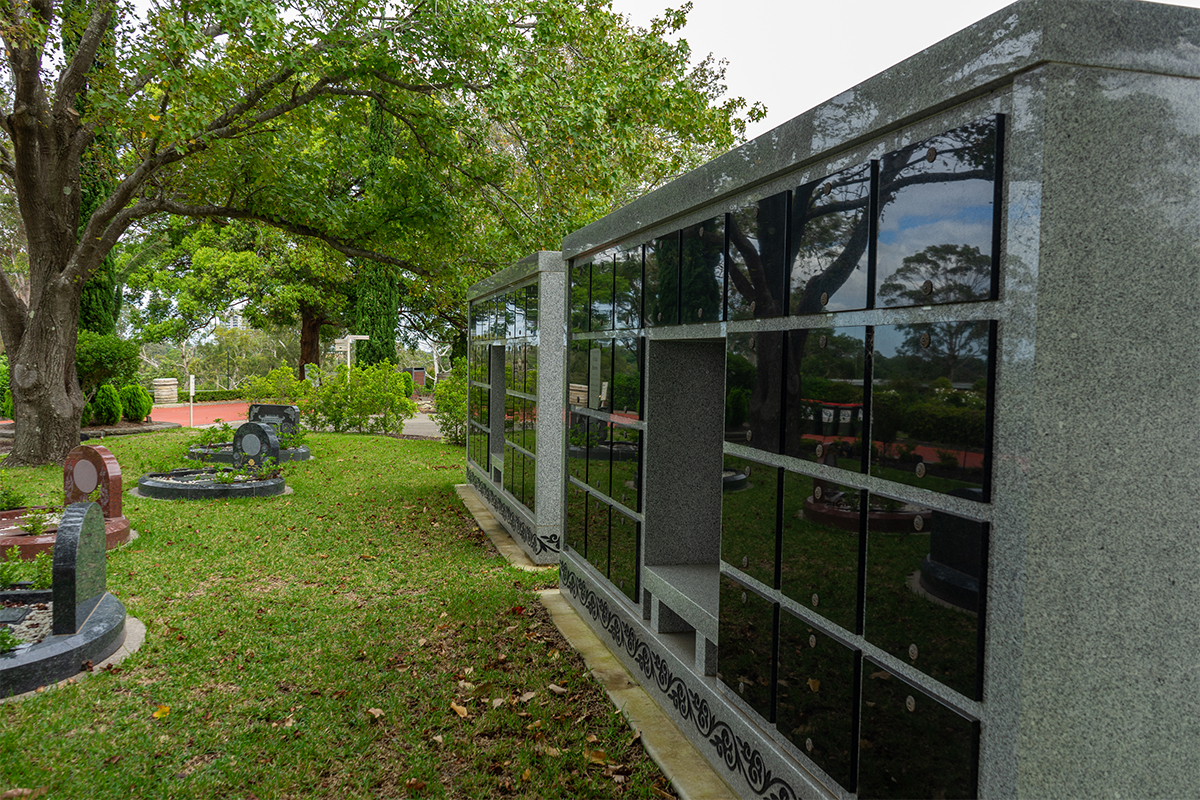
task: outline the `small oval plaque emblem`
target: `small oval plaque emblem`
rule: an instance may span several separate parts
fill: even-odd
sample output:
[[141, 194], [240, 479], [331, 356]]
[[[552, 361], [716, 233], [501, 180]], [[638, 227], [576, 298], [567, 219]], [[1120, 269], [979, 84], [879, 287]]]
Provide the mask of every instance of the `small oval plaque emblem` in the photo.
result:
[[916, 705], [914, 697], [910, 695], [906, 699], [905, 703], [907, 710], [911, 712], [915, 711], [915, 705]]

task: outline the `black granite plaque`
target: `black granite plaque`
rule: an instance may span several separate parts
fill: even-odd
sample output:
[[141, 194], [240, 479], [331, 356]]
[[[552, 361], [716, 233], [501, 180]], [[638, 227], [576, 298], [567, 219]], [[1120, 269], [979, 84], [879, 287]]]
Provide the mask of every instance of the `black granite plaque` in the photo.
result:
[[719, 604], [719, 635], [717, 677], [764, 719], [774, 721], [774, 652], [777, 605], [727, 575], [722, 574]]
[[534, 339], [538, 336], [539, 330], [539, 284], [535, 283], [525, 287], [526, 328], [525, 335]]
[[589, 407], [597, 411], [608, 412], [612, 411], [613, 397], [613, 340], [594, 340], [589, 354]]
[[588, 389], [590, 366], [590, 341], [571, 341], [568, 353], [567, 371], [568, 375], [568, 404], [585, 408], [588, 404]]
[[[869, 641], [945, 685], [972, 699], [981, 699], [982, 632], [978, 615], [940, 601], [920, 586], [920, 569], [929, 558], [934, 520], [930, 510], [872, 493], [869, 497], [873, 512], [868, 520], [868, 545], [865, 576], [865, 638]], [[892, 531], [882, 530], [898, 516], [903, 524]]]
[[504, 446], [504, 462], [502, 488], [511, 495], [514, 495], [514, 479], [515, 475], [514, 456], [514, 450], [511, 444], [506, 443]]
[[614, 423], [609, 428], [611, 451], [611, 490], [608, 495], [632, 511], [641, 511], [639, 475], [641, 462], [641, 432], [636, 429]]
[[641, 376], [642, 370], [642, 339], [638, 338], [617, 339], [613, 343], [613, 391], [612, 410], [614, 414], [631, 419], [641, 419], [642, 394]]
[[[920, 580], [922, 588], [943, 601], [972, 612], [982, 611], [985, 591], [985, 569], [988, 546], [988, 527], [986, 523], [934, 510], [930, 520], [930, 552], [922, 563]], [[961, 489], [952, 491], [952, 495], [976, 500], [980, 490]]]
[[637, 602], [639, 598], [639, 561], [638, 554], [639, 540], [638, 533], [639, 529], [637, 521], [613, 508], [611, 515], [610, 566], [609, 579], [615, 587], [632, 601]]
[[525, 390], [527, 394], [536, 395], [538, 392], [538, 367], [539, 345], [534, 341], [527, 341], [525, 348], [526, 369]]
[[876, 306], [919, 306], [995, 299], [996, 294], [999, 220], [996, 176], [1002, 173], [1000, 166], [1000, 117], [992, 116], [884, 155], [879, 164], [879, 195], [880, 215], [877, 251]]
[[784, 336], [782, 332], [767, 331], [755, 333], [731, 333], [726, 338], [725, 419], [725, 440], [773, 453], [780, 452], [782, 398], [783, 390], [783, 350]]
[[587, 482], [590, 486], [606, 496], [611, 496], [612, 470], [612, 446], [609, 427], [606, 422], [593, 423], [594, 434], [589, 444], [588, 451]]
[[725, 219], [723, 215], [684, 228], [681, 233], [681, 288], [680, 321], [685, 324], [720, 321], [723, 317], [724, 285]]
[[790, 613], [780, 612], [776, 725], [778, 730], [848, 792], [854, 792], [858, 749], [855, 737], [856, 698], [860, 654]]
[[846, 630], [857, 633], [859, 629], [859, 565], [865, 531], [861, 510], [865, 499], [863, 491], [786, 470], [784, 475], [780, 589], [788, 596]]
[[590, 284], [591, 258], [575, 261], [569, 272], [570, 285], [569, 312], [570, 330], [575, 333], [580, 333], [589, 331], [590, 305]]
[[57, 530], [52, 565], [53, 616], [52, 629], [54, 635], [75, 634], [80, 629], [106, 592], [106, 538], [104, 517], [99, 505], [92, 502], [73, 503], [65, 509]]
[[858, 796], [864, 800], [871, 798], [973, 798], [977, 796], [978, 722], [962, 716], [871, 660], [864, 660], [862, 687], [863, 704], [860, 732], [860, 755]]
[[647, 328], [679, 324], [679, 304], [680, 252], [679, 234], [678, 232], [654, 240], [645, 246], [644, 278], [644, 323]]
[[587, 521], [586, 512], [586, 492], [576, 486], [568, 484], [566, 502], [566, 521], [564, 533], [565, 543], [586, 558], [586, 525]]
[[786, 315], [788, 308], [786, 233], [787, 221], [788, 193], [782, 192], [732, 211], [728, 218], [727, 301], [727, 318], [732, 320], [769, 318]]
[[610, 506], [591, 495], [586, 498], [587, 534], [586, 558], [602, 575], [609, 576], [610, 524]]
[[571, 412], [568, 416], [568, 474], [583, 483], [587, 483], [588, 446], [602, 437], [602, 430], [598, 429], [599, 423], [593, 418], [577, 412]]
[[238, 468], [244, 467], [261, 467], [268, 459], [279, 464], [279, 442], [274, 430], [271, 426], [255, 422], [245, 422], [235, 432], [233, 447], [234, 466]]
[[248, 412], [248, 421], [267, 424], [273, 427], [278, 434], [294, 434], [299, 426], [300, 422], [300, 411], [296, 405], [256, 404], [249, 405]]
[[636, 329], [642, 327], [642, 303], [643, 289], [642, 266], [642, 245], [620, 246], [615, 257], [614, 310], [616, 329], [621, 330]]
[[866, 466], [863, 438], [865, 431], [864, 383], [868, 356], [866, 327], [846, 327], [795, 330], [788, 332], [788, 371], [786, 385], [786, 454], [809, 461], [829, 463], [825, 456], [835, 452], [838, 467], [863, 472]]
[[790, 267], [790, 302], [792, 315], [867, 308], [871, 279], [869, 266], [871, 245], [872, 163], [866, 163], [801, 186], [793, 192]]
[[879, 454], [872, 459], [871, 472], [880, 477], [940, 492], [969, 488], [982, 489], [979, 500], [986, 502], [990, 493], [991, 433], [991, 395], [989, 384], [995, 348], [996, 323], [968, 321], [879, 326], [874, 329], [872, 412], [872, 435]]
[[729, 565], [744, 572], [769, 587], [775, 588], [778, 536], [779, 469], [744, 459], [725, 455], [722, 483], [730, 483], [730, 491], [722, 491], [722, 515], [721, 558]]
[[591, 268], [590, 315], [590, 330], [594, 332], [612, 330], [614, 326], [614, 251], [609, 250], [596, 254], [593, 258]]
[[506, 294], [513, 309], [513, 324], [510, 328], [509, 333], [509, 338], [522, 338], [526, 336], [526, 311], [525, 307], [526, 293], [523, 287], [511, 290]]

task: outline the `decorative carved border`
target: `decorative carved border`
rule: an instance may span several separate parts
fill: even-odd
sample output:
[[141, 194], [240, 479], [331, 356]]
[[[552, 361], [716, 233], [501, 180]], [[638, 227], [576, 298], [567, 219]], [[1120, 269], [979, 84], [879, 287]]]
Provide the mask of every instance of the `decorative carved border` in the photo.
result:
[[616, 648], [625, 650], [642, 671], [647, 683], [656, 687], [672, 705], [681, 718], [693, 722], [701, 736], [705, 738], [729, 771], [739, 773], [756, 793], [771, 800], [797, 800], [799, 796], [789, 783], [773, 774], [766, 766], [760, 751], [737, 735], [728, 724], [716, 718], [707, 700], [690, 688], [684, 680], [672, 673], [666, 660], [651, 648], [619, 614], [613, 612], [605, 599], [590, 589], [585, 580], [571, 569], [568, 561], [560, 562], [560, 586], [567, 589], [586, 609], [590, 615], [608, 634]]
[[495, 489], [493, 485], [479, 476], [474, 470], [468, 468], [467, 473], [468, 480], [481, 494], [493, 512], [499, 515], [506, 529], [520, 537], [533, 554], [556, 553], [561, 552], [561, 536], [556, 534], [540, 537], [531, 530], [523, 516], [513, 509]]

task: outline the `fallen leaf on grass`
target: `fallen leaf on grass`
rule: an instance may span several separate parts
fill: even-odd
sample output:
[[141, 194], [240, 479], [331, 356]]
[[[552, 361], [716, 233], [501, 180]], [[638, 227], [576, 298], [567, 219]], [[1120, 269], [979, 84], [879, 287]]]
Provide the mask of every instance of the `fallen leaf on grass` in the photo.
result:
[[384, 713], [383, 709], [377, 708], [369, 708], [366, 713], [372, 716], [376, 721], [383, 717]]
[[521, 778], [523, 782], [527, 782], [531, 781], [532, 775], [531, 770], [527, 768], [522, 774]]
[[431, 738], [439, 744], [444, 744], [444, 737], [441, 735], [436, 735]]
[[537, 695], [537, 692], [530, 691], [532, 692], [526, 692], [521, 695], [518, 701], [522, 703], [527, 703]]
[[562, 755], [561, 751], [554, 747], [546, 745], [538, 744], [534, 749], [540, 754], [552, 757], [558, 757]]
[[675, 796], [667, 792], [656, 786], [651, 786], [651, 791], [654, 796], [666, 800], [678, 800]]
[[423, 637], [418, 639], [418, 645], [421, 646], [425, 645], [427, 643], [427, 639]]
[[542, 726], [542, 720], [538, 720], [526, 726], [526, 730], [531, 730], [540, 729]]
[[594, 743], [598, 741], [598, 737], [593, 734], [588, 734], [585, 740], [589, 743]]
[[492, 707], [497, 708], [501, 706], [504, 702], [504, 698], [494, 698], [492, 701]]
[[169, 715], [170, 711], [170, 706], [168, 705], [158, 704], [156, 710], [152, 713], [152, 717], [156, 719], [160, 719]]
[[464, 680], [460, 680], [457, 685], [459, 689], [470, 692], [476, 688], [475, 684]]
[[0, 794], [0, 800], [10, 800], [16, 798], [36, 798], [47, 794], [49, 790], [49, 786], [44, 786], [34, 789], [29, 789], [19, 788], [6, 791]]
[[453, 699], [450, 703], [450, 708], [461, 718], [467, 718], [468, 710], [464, 706], [457, 704]]
[[602, 765], [607, 763], [607, 756], [604, 750], [599, 749], [595, 750], [587, 750], [586, 753], [589, 763]]
[[410, 778], [405, 783], [405, 787], [411, 790], [420, 791], [426, 788], [426, 783], [418, 779]]
[[565, 688], [553, 683], [552, 683], [547, 686], [551, 691], [558, 695], [566, 694], [568, 690]]
[[636, 730], [632, 736], [627, 744], [627, 747], [632, 745], [640, 740], [641, 736], [640, 730]]
[[368, 561], [377, 560], [376, 556], [368, 554], [360, 554], [359, 559]]
[[807, 681], [809, 688], [815, 693], [819, 691], [820, 683], [819, 679], [812, 678]]

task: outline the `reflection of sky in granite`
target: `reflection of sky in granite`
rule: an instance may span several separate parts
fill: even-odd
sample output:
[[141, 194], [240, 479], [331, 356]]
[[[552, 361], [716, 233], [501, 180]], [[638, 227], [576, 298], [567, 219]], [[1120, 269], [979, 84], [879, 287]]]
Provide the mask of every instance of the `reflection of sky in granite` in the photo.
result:
[[874, 351], [886, 357], [890, 358], [897, 355], [898, 349], [908, 335], [897, 326], [877, 326], [874, 330]]
[[897, 199], [884, 208], [879, 228], [877, 259], [879, 282], [883, 281], [902, 266], [904, 258], [919, 252], [930, 246], [945, 244], [975, 246], [984, 254], [991, 253], [993, 210], [992, 206], [993, 186], [989, 180], [969, 180], [956, 183], [918, 185], [908, 187], [897, 194]]

